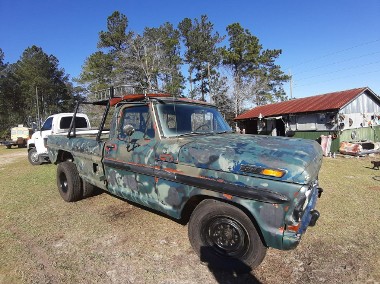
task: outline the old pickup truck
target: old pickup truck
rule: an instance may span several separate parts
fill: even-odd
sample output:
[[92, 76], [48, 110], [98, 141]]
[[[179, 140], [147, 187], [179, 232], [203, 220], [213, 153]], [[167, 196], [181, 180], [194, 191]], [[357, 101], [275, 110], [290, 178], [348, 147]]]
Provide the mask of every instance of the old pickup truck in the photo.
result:
[[[322, 191], [318, 184], [318, 175], [322, 161], [322, 149], [315, 141], [291, 138], [234, 134], [215, 106], [209, 104], [176, 98], [162, 94], [134, 94], [121, 97], [112, 97], [96, 104], [104, 104], [106, 109], [97, 135], [75, 135], [72, 125], [68, 135], [48, 136], [47, 146], [50, 160], [57, 165], [57, 184], [60, 195], [67, 202], [77, 201], [92, 194], [95, 189], [99, 188], [125, 200], [142, 205], [188, 223], [188, 234], [191, 245], [203, 261], [220, 268], [239, 269], [243, 267], [256, 268], [264, 258], [268, 247], [284, 250], [295, 249], [308, 226], [314, 226], [320, 214], [315, 209], [317, 199]], [[108, 134], [102, 133], [109, 109], [114, 111]]]

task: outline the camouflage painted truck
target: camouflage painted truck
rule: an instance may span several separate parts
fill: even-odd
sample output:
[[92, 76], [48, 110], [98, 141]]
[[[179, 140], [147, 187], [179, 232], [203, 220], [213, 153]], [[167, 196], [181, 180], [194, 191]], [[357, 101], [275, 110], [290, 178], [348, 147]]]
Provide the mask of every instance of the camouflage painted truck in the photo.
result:
[[[107, 106], [97, 135], [73, 135], [71, 129], [68, 136], [59, 135], [49, 136], [47, 144], [50, 160], [57, 165], [57, 182], [59, 193], [66, 202], [73, 202], [91, 195], [95, 189], [99, 188], [121, 198], [161, 212], [174, 218], [188, 222], [188, 234], [191, 245], [203, 261], [220, 268], [241, 269], [258, 266], [264, 258], [268, 247], [284, 250], [295, 249], [308, 226], [314, 226], [319, 216], [315, 204], [322, 191], [318, 184], [318, 175], [322, 160], [322, 149], [316, 141], [290, 138], [234, 134], [217, 109], [212, 105], [160, 95], [144, 94], [112, 98], [99, 103]], [[107, 114], [112, 108], [114, 112], [108, 135], [102, 133]]]

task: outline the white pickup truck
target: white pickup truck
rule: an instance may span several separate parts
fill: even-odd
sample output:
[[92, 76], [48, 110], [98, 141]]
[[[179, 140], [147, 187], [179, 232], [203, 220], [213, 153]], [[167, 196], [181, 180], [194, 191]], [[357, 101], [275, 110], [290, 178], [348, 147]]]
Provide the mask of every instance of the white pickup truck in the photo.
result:
[[[45, 162], [49, 162], [48, 152], [46, 147], [46, 143], [48, 135], [63, 134], [69, 130], [73, 115], [73, 113], [61, 113], [59, 114], [55, 114], [48, 117], [39, 131], [36, 131], [28, 141], [27, 144], [28, 158], [29, 162], [33, 165], [39, 165]], [[91, 127], [90, 122], [86, 114], [76, 113], [75, 127], [77, 131], [89, 131]]]

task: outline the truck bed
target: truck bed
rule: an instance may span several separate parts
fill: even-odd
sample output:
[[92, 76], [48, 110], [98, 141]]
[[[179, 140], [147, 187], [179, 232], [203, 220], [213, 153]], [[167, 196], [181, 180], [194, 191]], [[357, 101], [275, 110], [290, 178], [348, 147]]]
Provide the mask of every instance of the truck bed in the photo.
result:
[[68, 138], [67, 134], [53, 135], [48, 136], [47, 144], [50, 161], [55, 164], [63, 160], [71, 160], [75, 163], [82, 179], [105, 190], [104, 177], [104, 170], [102, 164], [103, 151], [105, 142], [109, 137], [107, 133], [103, 134], [100, 141], [96, 141], [97, 130], [96, 133], [77, 133], [75, 137]]

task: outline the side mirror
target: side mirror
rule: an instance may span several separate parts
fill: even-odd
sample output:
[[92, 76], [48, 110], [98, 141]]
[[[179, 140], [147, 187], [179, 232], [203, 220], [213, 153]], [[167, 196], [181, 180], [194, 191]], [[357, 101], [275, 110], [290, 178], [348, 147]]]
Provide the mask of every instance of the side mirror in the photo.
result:
[[133, 126], [128, 124], [124, 126], [123, 129], [124, 134], [126, 134], [129, 138], [135, 131], [135, 130]]

